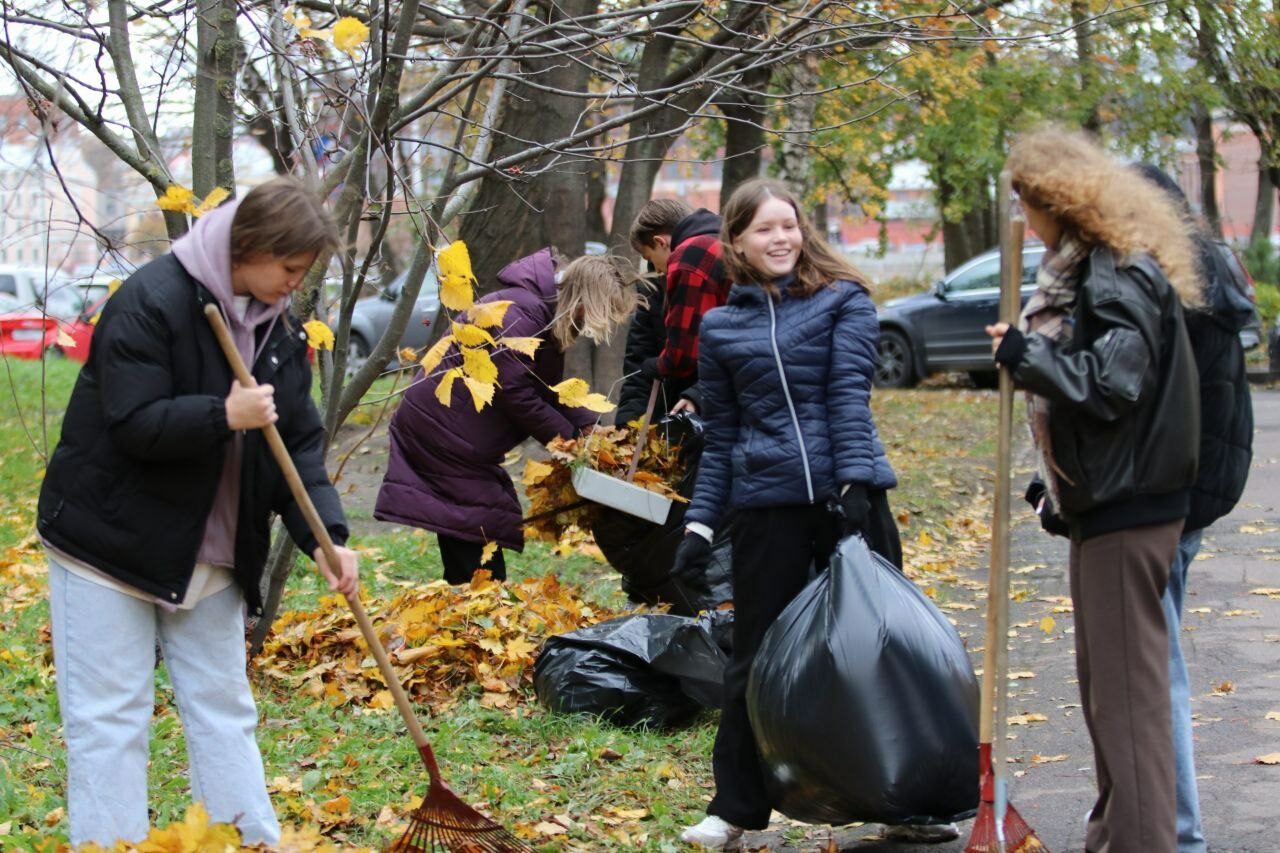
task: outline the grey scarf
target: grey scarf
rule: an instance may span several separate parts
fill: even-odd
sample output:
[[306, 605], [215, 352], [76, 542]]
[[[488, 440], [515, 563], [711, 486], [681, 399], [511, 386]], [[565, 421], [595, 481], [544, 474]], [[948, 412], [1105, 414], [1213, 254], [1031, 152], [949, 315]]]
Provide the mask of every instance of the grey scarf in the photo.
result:
[[[1088, 255], [1090, 249], [1064, 234], [1057, 249], [1046, 252], [1037, 273], [1037, 287], [1021, 314], [1019, 326], [1024, 335], [1038, 334], [1060, 345], [1069, 341], [1072, 333], [1071, 310], [1077, 295], [1079, 265]], [[1049, 424], [1049, 400], [1027, 391], [1028, 423], [1037, 452], [1039, 472], [1054, 505], [1060, 507], [1058, 478], [1075, 485], [1054, 462]]]

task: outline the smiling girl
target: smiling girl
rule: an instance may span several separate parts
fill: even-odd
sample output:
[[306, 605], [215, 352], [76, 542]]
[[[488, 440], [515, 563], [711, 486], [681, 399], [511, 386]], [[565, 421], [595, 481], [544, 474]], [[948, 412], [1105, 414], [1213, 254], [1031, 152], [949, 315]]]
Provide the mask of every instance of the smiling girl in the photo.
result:
[[[871, 548], [901, 566], [900, 542], [885, 492], [897, 483], [879, 439], [869, 406], [878, 335], [876, 311], [862, 276], [813, 232], [794, 196], [779, 182], [762, 179], [746, 182], [732, 195], [723, 212], [724, 263], [734, 282], [727, 304], [704, 315], [698, 369], [704, 388], [706, 447], [682, 542], [676, 556], [677, 572], [710, 556], [710, 534], [728, 509], [740, 510], [733, 536], [735, 611], [733, 656], [725, 672], [725, 700], [712, 758], [717, 790], [705, 820], [685, 831], [681, 839], [715, 849], [738, 849], [743, 831], [767, 827], [771, 807], [746, 707], [745, 690], [753, 658], [768, 627], [807, 583], [811, 563], [823, 569], [841, 533], [862, 532]], [[839, 503], [841, 514], [833, 514], [828, 505]]]

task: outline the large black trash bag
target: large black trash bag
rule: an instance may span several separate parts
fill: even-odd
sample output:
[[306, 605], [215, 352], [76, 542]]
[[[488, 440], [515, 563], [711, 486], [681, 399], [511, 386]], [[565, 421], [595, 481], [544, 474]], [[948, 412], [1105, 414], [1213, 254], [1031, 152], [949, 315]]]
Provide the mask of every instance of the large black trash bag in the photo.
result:
[[534, 666], [534, 688], [540, 702], [556, 712], [581, 712], [601, 716], [620, 725], [666, 728], [678, 725], [696, 714], [701, 707], [718, 707], [726, 656], [716, 644], [707, 626], [693, 619], [665, 614], [633, 614], [547, 639]]
[[978, 804], [978, 682], [958, 632], [914, 584], [854, 535], [841, 541], [827, 571], [811, 582], [770, 627], [753, 663], [747, 695], [750, 718], [767, 776], [766, 784], [776, 809], [796, 820], [838, 825], [859, 821], [891, 823], [934, 823], [971, 817]]
[[[622, 575], [622, 588], [632, 601], [649, 605], [668, 604], [675, 615], [694, 616], [705, 610], [711, 610], [732, 599], [731, 550], [728, 533], [729, 519], [722, 526], [713, 545], [713, 557], [705, 576], [705, 588], [692, 586], [670, 575], [676, 548], [684, 534], [685, 503], [674, 503], [664, 524], [659, 525], [617, 510], [601, 507], [592, 528], [594, 538], [608, 562]], [[677, 486], [677, 493], [691, 498], [702, 447], [702, 424], [696, 415], [683, 414], [666, 417], [656, 425], [670, 443], [679, 445], [687, 471]]]

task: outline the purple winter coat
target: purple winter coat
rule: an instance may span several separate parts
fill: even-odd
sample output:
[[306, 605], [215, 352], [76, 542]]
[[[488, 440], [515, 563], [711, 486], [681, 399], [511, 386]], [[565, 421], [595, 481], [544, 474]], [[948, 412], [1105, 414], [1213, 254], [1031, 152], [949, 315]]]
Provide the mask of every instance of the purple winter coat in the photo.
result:
[[523, 550], [522, 512], [512, 481], [501, 466], [505, 454], [527, 438], [545, 443], [558, 436], [569, 437], [596, 421], [596, 415], [587, 409], [563, 407], [547, 387], [563, 380], [564, 356], [548, 331], [556, 306], [555, 266], [549, 248], [507, 264], [497, 276], [506, 287], [483, 298], [482, 302], [512, 300], [505, 315], [502, 334], [513, 337], [539, 337], [544, 341], [532, 359], [509, 350], [494, 355], [499, 385], [491, 405], [477, 413], [462, 382], [454, 383], [450, 407], [439, 404], [434, 395], [444, 370], [462, 363], [456, 347], [451, 350], [433, 376], [416, 382], [406, 393], [391, 422], [389, 466], [377, 498], [374, 515], [381, 520], [420, 527], [470, 542], [497, 542], [502, 548]]

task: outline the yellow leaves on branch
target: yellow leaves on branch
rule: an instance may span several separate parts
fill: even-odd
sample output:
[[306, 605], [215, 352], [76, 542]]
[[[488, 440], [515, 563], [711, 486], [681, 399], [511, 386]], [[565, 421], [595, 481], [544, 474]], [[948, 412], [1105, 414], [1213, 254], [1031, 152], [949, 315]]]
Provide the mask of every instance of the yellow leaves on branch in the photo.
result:
[[314, 349], [323, 350], [333, 350], [335, 339], [333, 332], [322, 320], [310, 320], [303, 325], [307, 336], [308, 345]]
[[175, 183], [169, 185], [164, 195], [158, 198], [156, 202], [157, 207], [164, 211], [185, 213], [197, 218], [214, 209], [230, 196], [229, 190], [219, 187], [214, 188], [197, 206], [192, 190]]
[[611, 411], [616, 407], [604, 395], [590, 391], [587, 382], [579, 378], [570, 378], [550, 387], [550, 390], [556, 392], [559, 400], [563, 405], [571, 407], [582, 407], [592, 411], [603, 413]]
[[473, 324], [482, 328], [501, 327], [508, 308], [514, 303], [510, 300], [499, 300], [490, 302], [476, 303], [466, 310], [468, 318]]
[[283, 14], [285, 21], [294, 26], [300, 39], [315, 39], [332, 43], [336, 48], [354, 58], [358, 56], [360, 46], [367, 42], [370, 32], [368, 26], [358, 19], [350, 16], [340, 18], [331, 29], [314, 29], [309, 16], [290, 7]]
[[474, 304], [474, 287], [476, 280], [472, 270], [468, 249], [463, 241], [458, 240], [437, 254], [437, 261], [440, 274], [440, 301], [443, 306], [455, 311], [465, 311]]

